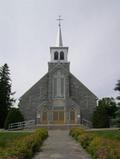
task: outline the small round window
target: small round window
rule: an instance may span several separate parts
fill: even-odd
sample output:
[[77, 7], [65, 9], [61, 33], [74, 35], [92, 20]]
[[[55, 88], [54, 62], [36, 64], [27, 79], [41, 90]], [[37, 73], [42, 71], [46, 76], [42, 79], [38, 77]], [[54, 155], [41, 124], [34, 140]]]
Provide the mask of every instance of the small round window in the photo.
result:
[[60, 53], [60, 60], [64, 60], [64, 52], [62, 50]]
[[54, 60], [58, 60], [58, 53], [57, 50], [54, 54]]

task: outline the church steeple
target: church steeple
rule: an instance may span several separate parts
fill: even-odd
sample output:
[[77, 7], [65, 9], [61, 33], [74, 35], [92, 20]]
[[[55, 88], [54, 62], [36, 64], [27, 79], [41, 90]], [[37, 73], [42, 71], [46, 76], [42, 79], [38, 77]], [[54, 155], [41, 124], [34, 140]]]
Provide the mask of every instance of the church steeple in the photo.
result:
[[68, 47], [63, 46], [62, 36], [61, 29], [61, 20], [64, 20], [60, 18], [62, 17], [60, 15], [58, 19], [57, 19], [59, 22], [58, 29], [57, 38], [56, 45], [52, 47], [50, 47], [51, 58], [51, 62], [54, 63], [59, 63], [57, 62], [66, 63], [68, 62], [67, 57], [68, 51]]
[[63, 20], [63, 18], [62, 20], [60, 15], [58, 19], [57, 19], [59, 22], [58, 29], [57, 37], [56, 42], [56, 47], [63, 47], [62, 35], [61, 28], [61, 22], [59, 21]]

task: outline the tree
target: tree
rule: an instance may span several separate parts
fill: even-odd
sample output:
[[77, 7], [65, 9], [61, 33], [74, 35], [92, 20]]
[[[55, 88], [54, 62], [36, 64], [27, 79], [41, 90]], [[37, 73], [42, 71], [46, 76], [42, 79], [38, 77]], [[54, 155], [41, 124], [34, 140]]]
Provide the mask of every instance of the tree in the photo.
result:
[[7, 64], [4, 64], [4, 66], [0, 67], [0, 128], [3, 128], [6, 117], [8, 113], [9, 109], [12, 105], [15, 100], [12, 97], [13, 93], [11, 91], [11, 84], [10, 73], [9, 68]]
[[105, 98], [104, 98], [98, 101], [98, 105], [96, 109], [93, 114], [92, 120], [93, 124], [93, 127], [98, 128], [105, 128], [110, 127], [110, 119], [115, 118], [115, 112], [116, 112], [118, 108], [117, 108], [115, 100], [112, 98], [107, 98], [109, 97]]
[[20, 108], [10, 108], [10, 109], [6, 118], [4, 127], [6, 128], [4, 129], [8, 129], [9, 124], [19, 122], [24, 121], [24, 118], [19, 109]]
[[[113, 121], [113, 125], [120, 127], [120, 102], [118, 102], [118, 110], [115, 112], [116, 116], [116, 117]], [[114, 90], [119, 92], [120, 93], [120, 80], [118, 80], [114, 89]], [[119, 96], [118, 95], [116, 99], [119, 100], [120, 100], [120, 94]]]
[[120, 108], [114, 113], [116, 114], [116, 118], [112, 120], [113, 127], [114, 126], [120, 127]]
[[[117, 82], [115, 87], [114, 90], [119, 92], [120, 94], [120, 80], [117, 81], [119, 82]], [[118, 96], [117, 99], [120, 100], [120, 96]], [[120, 106], [120, 103], [118, 103], [119, 104]]]
[[120, 80], [118, 80], [118, 84], [117, 82], [115, 89], [116, 91], [120, 91]]

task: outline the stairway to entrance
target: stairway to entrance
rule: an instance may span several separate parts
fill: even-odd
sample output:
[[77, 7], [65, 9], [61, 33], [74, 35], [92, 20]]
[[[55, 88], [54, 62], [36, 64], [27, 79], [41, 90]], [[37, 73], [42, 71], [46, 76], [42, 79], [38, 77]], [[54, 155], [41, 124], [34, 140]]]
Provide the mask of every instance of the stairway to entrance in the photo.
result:
[[68, 131], [64, 130], [56, 130], [52, 131], [49, 131], [49, 136], [48, 138], [44, 143], [41, 149], [41, 151], [34, 156], [33, 159], [91, 159], [91, 158], [84, 150], [80, 145], [81, 144], [76, 143], [69, 135], [68, 133], [69, 133]]
[[69, 129], [74, 127], [85, 128], [85, 129], [89, 127], [84, 126], [86, 125], [80, 124], [39, 124], [35, 126], [37, 127], [35, 128], [47, 128], [49, 130], [69, 130]]
[[55, 124], [48, 124], [50, 123], [44, 124], [37, 124], [36, 125], [35, 120], [29, 120], [27, 121], [26, 121], [14, 123], [9, 124], [9, 126], [8, 130], [16, 130], [29, 129], [33, 129], [42, 127], [46, 128], [50, 130], [57, 130], [55, 129], [67, 130], [73, 127], [87, 128], [91, 128], [92, 126], [90, 125], [92, 125], [90, 121], [85, 120], [81, 120], [83, 121], [79, 124], [59, 124], [61, 123], [57, 124], [53, 123]]

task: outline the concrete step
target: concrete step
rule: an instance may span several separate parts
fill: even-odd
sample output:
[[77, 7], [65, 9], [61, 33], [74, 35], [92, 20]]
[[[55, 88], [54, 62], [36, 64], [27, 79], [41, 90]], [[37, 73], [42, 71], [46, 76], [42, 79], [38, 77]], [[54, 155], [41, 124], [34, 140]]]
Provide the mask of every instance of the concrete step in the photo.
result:
[[81, 124], [38, 124], [34, 126], [36, 127], [34, 128], [42, 128], [40, 127], [45, 128], [46, 128], [50, 130], [68, 130], [73, 127], [86, 128], [88, 128]]

